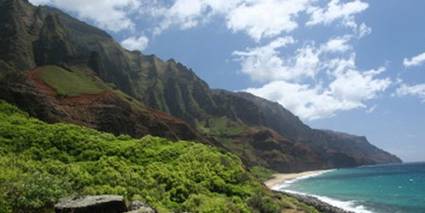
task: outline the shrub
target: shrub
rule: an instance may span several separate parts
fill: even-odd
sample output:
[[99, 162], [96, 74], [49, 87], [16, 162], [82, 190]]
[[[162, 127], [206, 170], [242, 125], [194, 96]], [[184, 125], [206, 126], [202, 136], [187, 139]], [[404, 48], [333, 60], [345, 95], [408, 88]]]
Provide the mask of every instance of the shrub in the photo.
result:
[[74, 195], [118, 194], [130, 199], [141, 198], [161, 211], [220, 212], [274, 212], [280, 205], [278, 200], [265, 193], [258, 193], [266, 191], [260, 182], [245, 170], [239, 158], [233, 155], [199, 143], [185, 141], [173, 142], [162, 138], [147, 136], [141, 139], [133, 139], [127, 136], [115, 136], [79, 126], [67, 124], [48, 124], [32, 118], [15, 107], [0, 101], [0, 212], [36, 212], [51, 211], [53, 204], [63, 197]]

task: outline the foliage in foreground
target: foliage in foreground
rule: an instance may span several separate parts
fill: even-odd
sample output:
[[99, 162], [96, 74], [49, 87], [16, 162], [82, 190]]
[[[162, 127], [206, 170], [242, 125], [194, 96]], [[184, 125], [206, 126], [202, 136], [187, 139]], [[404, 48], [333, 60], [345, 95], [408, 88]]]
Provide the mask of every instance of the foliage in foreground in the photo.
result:
[[306, 208], [282, 196], [273, 195], [245, 170], [239, 159], [235, 156], [201, 144], [183, 141], [173, 142], [160, 138], [148, 136], [141, 139], [133, 139], [127, 136], [115, 136], [90, 129], [68, 124], [48, 124], [32, 118], [11, 105], [0, 101], [0, 212], [50, 212], [54, 203], [60, 198], [67, 196], [103, 194], [122, 194], [129, 200], [137, 199], [146, 201], [162, 211], [219, 212], [278, 212], [283, 208]]

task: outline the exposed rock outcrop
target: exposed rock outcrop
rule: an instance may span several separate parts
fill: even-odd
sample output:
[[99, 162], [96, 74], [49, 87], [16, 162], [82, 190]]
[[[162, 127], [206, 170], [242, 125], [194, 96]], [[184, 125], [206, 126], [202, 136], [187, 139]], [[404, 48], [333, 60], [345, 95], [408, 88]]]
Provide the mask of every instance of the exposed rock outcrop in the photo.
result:
[[65, 198], [55, 205], [55, 212], [58, 213], [125, 213], [156, 213], [156, 210], [145, 203], [140, 201], [131, 201], [128, 206], [122, 196], [114, 195], [100, 195], [96, 196], [88, 196], [69, 198]]
[[305, 195], [301, 195], [292, 193], [283, 193], [289, 196], [293, 197], [302, 202], [314, 207], [321, 212], [328, 213], [355, 213], [353, 212], [344, 210], [331, 205], [320, 200], [314, 197]]

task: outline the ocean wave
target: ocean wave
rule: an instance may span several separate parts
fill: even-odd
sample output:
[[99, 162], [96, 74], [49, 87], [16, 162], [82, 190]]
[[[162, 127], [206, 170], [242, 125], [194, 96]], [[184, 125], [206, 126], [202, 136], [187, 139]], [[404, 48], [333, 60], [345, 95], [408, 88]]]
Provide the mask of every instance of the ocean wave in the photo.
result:
[[274, 190], [281, 191], [288, 193], [296, 194], [304, 196], [308, 196], [316, 198], [323, 202], [328, 203], [328, 204], [346, 211], [350, 211], [356, 213], [373, 213], [373, 211], [369, 210], [364, 206], [358, 203], [360, 202], [356, 201], [343, 201], [331, 198], [325, 196], [321, 196], [312, 194], [308, 194], [300, 192], [284, 189], [290, 186], [292, 184], [298, 181], [303, 180], [322, 175], [329, 172], [335, 171], [337, 169], [332, 169], [330, 170], [326, 170], [315, 172], [315, 173], [299, 177], [289, 180], [285, 181], [281, 184], [275, 187]]
[[335, 207], [348, 211], [356, 213], [374, 213], [373, 211], [369, 210], [364, 206], [358, 203], [358, 201], [343, 201], [331, 198], [324, 196], [320, 196], [312, 194], [308, 194], [300, 192], [289, 190], [279, 190], [290, 194], [296, 194], [304, 196], [308, 196], [316, 198], [323, 202], [324, 202]]

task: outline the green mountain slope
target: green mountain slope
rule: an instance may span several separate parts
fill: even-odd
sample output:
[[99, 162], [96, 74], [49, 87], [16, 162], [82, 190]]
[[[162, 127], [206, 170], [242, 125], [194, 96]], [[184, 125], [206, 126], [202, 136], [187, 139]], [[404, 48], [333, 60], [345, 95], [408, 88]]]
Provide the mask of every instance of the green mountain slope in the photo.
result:
[[65, 96], [78, 96], [84, 94], [98, 94], [107, 90], [107, 86], [103, 85], [99, 82], [94, 79], [90, 79], [85, 73], [81, 72], [72, 72], [68, 71], [56, 66], [47, 66], [40, 68], [40, 76], [41, 80], [52, 87], [56, 91], [58, 95]]
[[237, 156], [197, 143], [185, 141], [172, 142], [166, 139], [148, 136], [141, 139], [133, 139], [127, 136], [115, 136], [90, 129], [68, 124], [47, 124], [29, 116], [15, 107], [0, 100], [0, 212], [52, 212], [52, 206], [61, 197], [74, 195], [119, 194], [125, 196], [127, 200], [141, 199], [146, 201], [162, 212], [174, 211], [181, 212], [187, 211], [194, 212], [279, 212], [286, 209], [295, 212], [316, 212], [316, 211], [290, 198], [270, 192], [247, 171]]

